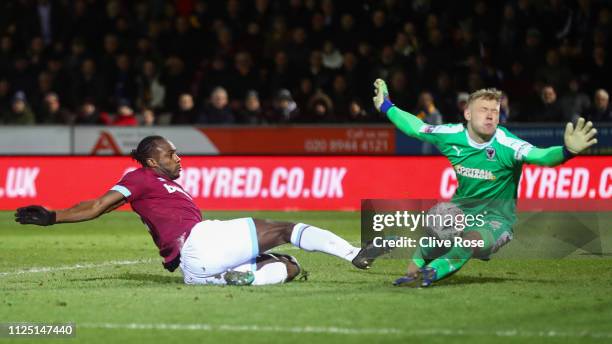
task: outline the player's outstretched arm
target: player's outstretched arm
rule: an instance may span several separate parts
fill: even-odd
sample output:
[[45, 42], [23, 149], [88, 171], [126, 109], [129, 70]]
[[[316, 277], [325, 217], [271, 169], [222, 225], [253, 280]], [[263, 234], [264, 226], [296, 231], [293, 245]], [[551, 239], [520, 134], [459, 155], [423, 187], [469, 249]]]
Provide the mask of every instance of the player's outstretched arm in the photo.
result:
[[567, 123], [564, 135], [564, 146], [558, 146], [546, 148], [534, 148], [525, 156], [525, 162], [542, 166], [556, 166], [562, 163], [576, 155], [580, 154], [597, 143], [596, 137], [597, 132], [592, 122], [586, 122], [584, 118], [579, 118], [575, 127], [571, 122]]
[[84, 201], [70, 208], [62, 210], [52, 211], [38, 205], [34, 205], [18, 208], [15, 214], [15, 221], [24, 224], [33, 224], [43, 226], [52, 225], [58, 223], [80, 222], [93, 219], [103, 214], [111, 211], [126, 203], [124, 196], [119, 192], [111, 190], [99, 198], [92, 200]]
[[402, 110], [396, 107], [390, 100], [388, 90], [385, 82], [381, 79], [376, 79], [374, 86], [375, 95], [373, 98], [374, 105], [377, 110], [387, 115], [391, 122], [395, 124], [399, 129], [407, 135], [421, 140], [420, 133], [420, 129], [425, 125], [424, 122], [417, 117], [408, 112]]

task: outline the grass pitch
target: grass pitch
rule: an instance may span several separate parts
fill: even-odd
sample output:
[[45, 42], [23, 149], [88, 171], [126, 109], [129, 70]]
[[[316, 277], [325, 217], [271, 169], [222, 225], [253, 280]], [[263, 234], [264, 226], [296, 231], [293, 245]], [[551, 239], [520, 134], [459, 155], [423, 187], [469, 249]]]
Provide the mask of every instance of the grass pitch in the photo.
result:
[[[154, 343], [158, 342], [233, 343], [393, 342], [464, 343], [603, 343], [612, 341], [612, 261], [603, 257], [557, 260], [526, 260], [494, 259], [489, 262], [471, 261], [455, 276], [429, 289], [394, 288], [390, 283], [404, 272], [405, 260], [380, 259], [371, 271], [359, 271], [346, 262], [327, 255], [300, 251], [288, 245], [278, 249], [296, 256], [310, 273], [310, 279], [277, 286], [252, 287], [185, 286], [179, 272], [169, 273], [164, 270], [151, 238], [135, 214], [126, 212], [112, 213], [90, 222], [49, 227], [22, 226], [14, 223], [11, 212], [2, 212], [0, 219], [0, 323], [35, 322], [76, 324], [76, 336], [69, 339], [20, 338], [13, 341], [22, 343], [46, 341], [76, 343]], [[359, 241], [359, 214], [338, 212], [247, 213], [262, 218], [305, 222], [329, 229], [355, 243]], [[240, 218], [245, 213], [206, 213], [207, 218]], [[12, 341], [4, 336], [0, 343]]]

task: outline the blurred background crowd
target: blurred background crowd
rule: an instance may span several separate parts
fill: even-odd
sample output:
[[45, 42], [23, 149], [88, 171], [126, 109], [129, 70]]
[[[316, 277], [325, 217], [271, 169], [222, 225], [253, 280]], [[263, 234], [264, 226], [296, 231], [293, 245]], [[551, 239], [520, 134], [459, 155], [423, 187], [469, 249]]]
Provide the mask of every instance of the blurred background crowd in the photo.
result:
[[0, 124], [96, 124], [119, 125], [196, 124], [362, 123], [386, 121], [371, 105], [372, 81], [378, 76], [388, 81], [393, 102], [432, 124], [460, 121], [469, 92], [486, 87], [496, 87], [505, 92], [501, 108], [501, 122], [563, 122], [581, 114], [594, 121], [612, 121], [608, 92], [611, 88], [610, 47], [612, 28], [611, 1], [579, 0], [446, 1], [442, 0], [359, 0], [343, 1], [321, 0], [123, 0], [9, 0], [0, 2]]

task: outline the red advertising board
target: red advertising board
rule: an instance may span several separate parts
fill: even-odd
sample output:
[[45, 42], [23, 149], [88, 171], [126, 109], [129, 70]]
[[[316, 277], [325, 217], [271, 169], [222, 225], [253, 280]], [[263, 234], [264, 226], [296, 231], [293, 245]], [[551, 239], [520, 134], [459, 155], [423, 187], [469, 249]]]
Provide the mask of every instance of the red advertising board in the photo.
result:
[[[183, 157], [183, 170], [179, 183], [191, 194], [199, 207], [205, 210], [359, 210], [361, 199], [402, 198], [434, 199], [451, 197], [456, 187], [455, 173], [444, 157], [252, 157]], [[40, 204], [55, 208], [67, 207], [82, 200], [96, 197], [104, 193], [118, 181], [123, 174], [138, 166], [126, 157], [0, 157], [0, 209], [8, 210], [28, 204]], [[534, 200], [612, 200], [612, 157], [578, 157], [558, 168], [525, 166], [520, 189], [520, 198]], [[605, 202], [608, 206], [612, 211], [612, 202]]]

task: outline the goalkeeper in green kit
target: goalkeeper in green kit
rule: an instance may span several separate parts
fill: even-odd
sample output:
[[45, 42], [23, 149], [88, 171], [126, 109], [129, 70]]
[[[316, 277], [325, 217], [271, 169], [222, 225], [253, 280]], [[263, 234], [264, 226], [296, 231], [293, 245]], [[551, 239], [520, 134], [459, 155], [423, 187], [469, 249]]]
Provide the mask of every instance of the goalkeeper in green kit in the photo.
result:
[[451, 201], [466, 213], [487, 214], [480, 226], [465, 227], [461, 235], [463, 240], [476, 240], [481, 242], [483, 247], [462, 247], [458, 245], [437, 253], [423, 246], [417, 249], [408, 267], [406, 275], [396, 280], [394, 284], [401, 286], [427, 287], [459, 270], [470, 258], [488, 259], [490, 255], [512, 239], [512, 226], [515, 221], [515, 206], [523, 162], [543, 166], [557, 166], [597, 143], [596, 132], [592, 123], [579, 118], [575, 126], [568, 122], [564, 135], [564, 145], [545, 148], [537, 148], [509, 132], [506, 128], [498, 126], [501, 92], [495, 89], [482, 89], [470, 94], [464, 116], [466, 124], [428, 125], [415, 116], [394, 106], [390, 99], [385, 82], [378, 78], [374, 84], [375, 88], [374, 107], [383, 113], [406, 135], [435, 145], [449, 160], [456, 172], [458, 187]]

